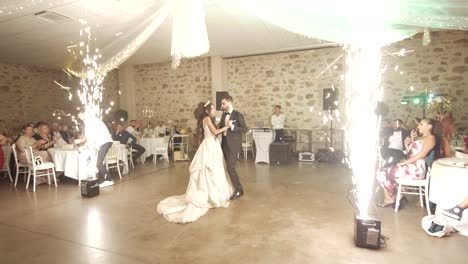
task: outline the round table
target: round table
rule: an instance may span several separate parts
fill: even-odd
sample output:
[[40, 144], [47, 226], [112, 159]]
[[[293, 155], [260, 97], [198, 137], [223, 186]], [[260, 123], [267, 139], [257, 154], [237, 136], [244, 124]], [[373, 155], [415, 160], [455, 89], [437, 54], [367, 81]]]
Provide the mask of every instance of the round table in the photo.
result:
[[[88, 172], [88, 160], [89, 154], [87, 150], [79, 151], [75, 149], [50, 148], [48, 151], [51, 156], [53, 161], [55, 165], [55, 170], [64, 172], [64, 176], [78, 180], [78, 184], [80, 184], [82, 179], [95, 176], [96, 167], [94, 165]], [[120, 153], [119, 158], [123, 163], [123, 169], [122, 174], [128, 174], [129, 170], [127, 157], [128, 153], [126, 146], [122, 144]]]
[[[441, 208], [449, 208], [458, 204], [468, 196], [468, 160], [456, 158], [445, 158], [437, 160], [433, 163], [431, 171], [429, 198], [430, 201], [437, 204]], [[464, 168], [462, 165], [464, 163]]]
[[86, 152], [80, 152], [77, 150], [69, 150], [57, 148], [51, 148], [47, 150], [51, 156], [53, 161], [55, 165], [55, 170], [63, 172], [66, 177], [72, 178], [78, 180], [79, 184], [82, 179], [88, 178], [88, 174], [87, 169], [88, 168], [87, 161], [88, 156]]
[[[151, 156], [152, 155], [156, 156], [157, 155], [163, 155], [164, 159], [168, 159], [167, 155], [168, 143], [169, 140], [164, 137], [144, 137], [139, 139], [137, 143], [140, 145], [145, 148], [145, 152], [141, 155], [142, 160], [145, 161], [147, 157]], [[161, 153], [164, 148], [166, 153]], [[154, 162], [157, 159], [153, 159]]]

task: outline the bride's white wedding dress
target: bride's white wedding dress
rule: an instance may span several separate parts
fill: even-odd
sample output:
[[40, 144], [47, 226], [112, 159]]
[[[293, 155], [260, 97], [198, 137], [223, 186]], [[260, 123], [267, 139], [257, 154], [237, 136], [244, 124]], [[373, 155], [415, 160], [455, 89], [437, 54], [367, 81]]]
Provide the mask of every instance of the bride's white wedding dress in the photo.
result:
[[204, 124], [204, 139], [201, 143], [189, 167], [190, 178], [186, 193], [183, 195], [169, 197], [159, 202], [157, 206], [157, 212], [163, 215], [165, 219], [171, 222], [184, 223], [193, 222], [206, 213], [210, 208], [217, 207], [229, 207], [229, 199], [233, 191], [231, 184], [227, 177], [224, 169], [223, 156], [222, 150], [219, 142], [209, 129], [208, 125]]

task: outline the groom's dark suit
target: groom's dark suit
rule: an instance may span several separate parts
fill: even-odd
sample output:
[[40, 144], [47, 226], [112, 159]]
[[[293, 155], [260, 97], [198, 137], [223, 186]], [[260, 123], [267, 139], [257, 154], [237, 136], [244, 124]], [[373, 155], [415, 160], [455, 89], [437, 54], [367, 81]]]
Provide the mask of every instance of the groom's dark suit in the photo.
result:
[[[233, 123], [234, 128], [232, 130], [230, 128], [226, 130], [226, 136], [223, 132], [222, 141], [222, 148], [225, 160], [226, 160], [227, 170], [234, 188], [237, 190], [235, 191], [243, 190], [237, 173], [235, 169], [236, 164], [238, 155], [241, 150], [242, 146], [242, 133], [247, 132], [247, 127], [245, 123], [244, 117], [239, 111], [232, 110], [229, 120], [236, 120]], [[223, 128], [226, 124], [225, 125], [226, 115], [230, 113], [225, 112], [222, 116], [220, 121], [219, 128]]]

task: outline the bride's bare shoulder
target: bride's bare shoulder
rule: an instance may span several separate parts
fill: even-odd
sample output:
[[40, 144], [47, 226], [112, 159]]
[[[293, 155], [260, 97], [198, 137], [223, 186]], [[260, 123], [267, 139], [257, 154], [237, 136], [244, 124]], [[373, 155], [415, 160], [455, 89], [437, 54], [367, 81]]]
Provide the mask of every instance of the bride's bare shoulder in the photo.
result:
[[207, 117], [204, 117], [203, 122], [206, 123], [211, 122], [211, 120], [209, 116], [205, 116]]

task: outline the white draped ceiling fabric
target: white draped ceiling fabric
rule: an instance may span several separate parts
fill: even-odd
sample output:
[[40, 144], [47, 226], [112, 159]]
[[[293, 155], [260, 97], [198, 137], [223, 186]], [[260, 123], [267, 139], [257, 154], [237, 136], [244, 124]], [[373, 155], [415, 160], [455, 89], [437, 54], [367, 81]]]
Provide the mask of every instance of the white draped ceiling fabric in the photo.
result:
[[[436, 29], [455, 29], [468, 30], [468, 1], [453, 0], [305, 0], [210, 0], [210, 3], [215, 3], [227, 9], [235, 8], [260, 18], [274, 25], [307, 37], [343, 44], [351, 44], [355, 46], [376, 45], [385, 45], [411, 36], [419, 32], [423, 32], [425, 28]], [[121, 36], [101, 50], [104, 58], [101, 72], [107, 72], [119, 66], [139, 49], [156, 31], [163, 22], [172, 14], [172, 43], [171, 52], [174, 68], [178, 66], [182, 58], [189, 58], [199, 56], [209, 51], [209, 43], [202, 0], [168, 0], [164, 6], [133, 29]], [[9, 15], [25, 11], [42, 6], [51, 6], [72, 2], [74, 0], [4, 0], [0, 5], [0, 16]]]
[[270, 23], [301, 35], [343, 44], [351, 44], [365, 47], [370, 42], [381, 46], [401, 40], [424, 30], [423, 28], [468, 30], [468, 1], [449, 0], [332, 0], [239, 0], [238, 2], [249, 13], [261, 18]]

